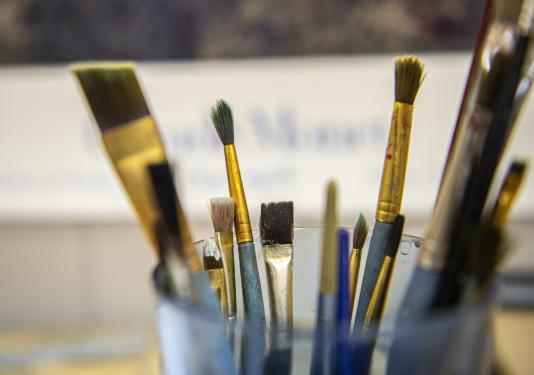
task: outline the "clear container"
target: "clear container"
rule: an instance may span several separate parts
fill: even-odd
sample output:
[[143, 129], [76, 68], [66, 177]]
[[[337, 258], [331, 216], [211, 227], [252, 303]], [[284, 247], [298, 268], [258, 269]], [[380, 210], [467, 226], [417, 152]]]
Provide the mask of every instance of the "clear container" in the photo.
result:
[[[408, 352], [410, 360], [410, 374], [485, 374], [490, 372], [493, 352], [493, 335], [491, 321], [496, 306], [494, 289], [479, 305], [464, 305], [458, 308], [436, 314], [427, 320], [399, 327], [395, 325], [396, 313], [410, 279], [421, 243], [421, 239], [404, 234], [399, 248], [384, 315], [372, 357], [371, 374], [382, 374], [386, 372], [387, 357], [392, 338]], [[229, 325], [225, 325], [182, 302], [168, 299], [159, 292], [156, 313], [163, 370], [165, 374], [220, 374], [236, 372], [242, 367], [241, 349], [250, 348], [250, 344], [261, 341], [260, 337], [265, 337], [266, 350], [269, 354], [269, 333], [245, 326], [242, 321], [243, 313], [237, 248], [234, 244], [238, 312], [238, 319]], [[294, 234], [294, 255], [293, 304], [294, 326], [291, 350], [285, 354], [290, 356], [291, 374], [308, 374], [310, 370], [319, 285], [322, 233], [321, 228], [296, 228]], [[269, 307], [265, 268], [259, 234], [254, 232], [257, 260], [260, 274], [266, 315], [269, 328]], [[225, 344], [232, 353], [235, 367], [231, 368], [220, 360], [226, 349], [221, 349]], [[363, 252], [359, 284], [360, 286], [369, 241], [368, 240]], [[231, 346], [221, 341], [221, 334], [231, 339]], [[198, 249], [202, 250], [203, 240], [196, 244]], [[365, 342], [353, 342], [352, 345], [365, 345]], [[406, 373], [392, 370], [387, 374]], [[262, 369], [257, 369], [258, 374], [262, 374]]]

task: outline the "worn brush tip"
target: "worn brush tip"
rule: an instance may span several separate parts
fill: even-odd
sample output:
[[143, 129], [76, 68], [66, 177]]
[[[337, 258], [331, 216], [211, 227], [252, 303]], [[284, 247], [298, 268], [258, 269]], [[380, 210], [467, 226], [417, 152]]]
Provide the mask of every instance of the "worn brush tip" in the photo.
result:
[[286, 201], [282, 202], [278, 202], [262, 203], [261, 207], [260, 224], [260, 234], [261, 240], [263, 245], [278, 244], [292, 244], [293, 242], [294, 211], [293, 202], [291, 201]]
[[215, 233], [216, 232], [225, 232], [232, 231], [234, 218], [235, 203], [233, 198], [227, 197], [222, 197], [218, 198], [211, 198], [209, 202], [210, 213]]
[[354, 228], [353, 235], [353, 248], [362, 250], [365, 243], [369, 229], [368, 224], [363, 214], [360, 213]]
[[96, 63], [80, 63], [71, 65], [70, 69], [78, 80], [97, 123], [102, 132], [112, 129], [151, 114], [136, 75], [134, 64], [126, 62], [98, 62]]
[[234, 144], [234, 128], [232, 112], [230, 106], [223, 100], [218, 100], [211, 110], [211, 118], [221, 142], [225, 145]]
[[209, 270], [214, 269], [223, 268], [223, 263], [221, 254], [219, 249], [216, 243], [213, 239], [208, 239], [204, 241], [203, 248], [203, 256], [204, 270]]
[[393, 224], [393, 230], [392, 230], [388, 244], [388, 248], [385, 254], [393, 258], [396, 256], [400, 244], [404, 226], [405, 219], [403, 215], [398, 215], [395, 220]]
[[420, 59], [414, 56], [407, 55], [395, 58], [395, 101], [403, 103], [413, 105], [417, 94], [424, 78], [424, 65]]

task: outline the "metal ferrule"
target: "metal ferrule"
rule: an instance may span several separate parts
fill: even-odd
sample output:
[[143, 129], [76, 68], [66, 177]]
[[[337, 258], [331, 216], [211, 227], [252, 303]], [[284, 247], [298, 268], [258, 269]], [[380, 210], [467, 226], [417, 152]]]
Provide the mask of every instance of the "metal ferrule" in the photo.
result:
[[228, 315], [228, 305], [227, 301], [228, 301], [227, 291], [224, 273], [224, 268], [218, 268], [216, 269], [211, 269], [206, 271], [210, 282], [211, 287], [215, 295], [217, 296], [219, 303], [221, 309], [225, 315]]
[[413, 112], [413, 105], [397, 102], [395, 101], [384, 162], [378, 202], [376, 214], [376, 220], [383, 222], [392, 223], [400, 212], [402, 200], [406, 171]]
[[222, 256], [227, 293], [228, 317], [235, 317], [237, 313], [236, 291], [235, 274], [235, 268], [233, 248], [233, 231], [229, 231], [225, 232], [215, 232], [215, 238]]
[[491, 216], [491, 227], [499, 230], [503, 228], [507, 221], [510, 213], [511, 208], [519, 190], [522, 180], [521, 176], [518, 174], [511, 174], [505, 181], [503, 186], [498, 196], [494, 210]]
[[146, 116], [139, 119], [105, 132], [102, 136], [102, 140], [111, 161], [114, 167], [142, 225], [143, 229], [153, 248], [157, 253], [157, 245], [156, 236], [154, 231], [155, 225], [160, 216], [158, 207], [153, 195], [153, 190], [147, 166], [152, 163], [157, 163], [165, 161], [166, 157], [157, 126], [151, 116]]
[[477, 106], [467, 120], [466, 124], [462, 126], [449, 165], [445, 172], [429, 226], [424, 238], [418, 260], [418, 265], [425, 270], [438, 272], [442, 270], [445, 265], [449, 243], [451, 239], [451, 230], [457, 215], [461, 214], [461, 206], [467, 180], [471, 175], [475, 159], [479, 157], [491, 119], [491, 114]]
[[239, 165], [234, 144], [224, 146], [227, 175], [230, 195], [235, 201], [235, 230], [237, 242], [239, 244], [246, 242], [252, 242], [253, 239], [247, 204], [241, 177]]
[[357, 282], [358, 282], [361, 259], [362, 250], [353, 248], [350, 255], [349, 262], [349, 293], [350, 301], [349, 299], [350, 307], [350, 316], [352, 317], [357, 286]]
[[292, 330], [293, 318], [293, 247], [290, 243], [281, 245], [266, 245], [262, 246], [264, 261], [265, 261], [268, 285], [268, 290], [271, 319], [273, 327], [276, 331], [288, 331]]
[[383, 316], [387, 295], [394, 266], [394, 258], [386, 255], [382, 264], [377, 281], [374, 288], [369, 305], [366, 311], [363, 328], [367, 329], [371, 328], [372, 324], [376, 324]]

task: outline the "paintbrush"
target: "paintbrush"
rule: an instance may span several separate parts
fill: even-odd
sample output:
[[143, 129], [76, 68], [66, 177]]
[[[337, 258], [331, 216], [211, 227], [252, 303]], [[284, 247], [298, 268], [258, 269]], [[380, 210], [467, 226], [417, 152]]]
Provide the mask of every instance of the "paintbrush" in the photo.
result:
[[226, 282], [221, 253], [217, 244], [213, 239], [206, 239], [203, 244], [203, 259], [204, 269], [208, 276], [213, 292], [217, 296], [221, 309], [225, 315], [228, 315], [228, 299]]
[[436, 302], [436, 306], [455, 304], [461, 299], [467, 279], [466, 274], [467, 260], [469, 256], [468, 248], [477, 227], [479, 225], [496, 170], [515, 124], [511, 121], [513, 116], [513, 107], [518, 85], [521, 77], [530, 35], [526, 35], [518, 35], [512, 46], [504, 45], [503, 50], [502, 75], [499, 85], [495, 87], [495, 101], [490, 104], [493, 109], [492, 116], [481, 150], [481, 157], [476, 164], [476, 168], [472, 169], [461, 205], [461, 214], [453, 221], [451, 238], [455, 238], [456, 242], [448, 241], [447, 246], [447, 261], [442, 288], [438, 293], [439, 297]]
[[350, 348], [349, 344], [350, 336], [350, 316], [349, 277], [349, 232], [345, 229], [341, 228], [337, 230], [338, 260], [337, 304], [336, 335], [336, 353], [335, 362], [336, 374], [341, 375], [347, 375], [351, 373]]
[[293, 324], [293, 210], [293, 202], [280, 202], [262, 203], [259, 228], [262, 246], [262, 250], [266, 268], [271, 319], [271, 324], [274, 330], [284, 332], [290, 332]]
[[266, 269], [271, 321], [271, 348], [265, 363], [264, 373], [273, 373], [288, 374], [291, 370], [291, 341], [293, 322], [293, 227], [294, 214], [293, 202], [280, 202], [262, 203], [259, 227], [263, 256]]
[[393, 227], [393, 223], [400, 211], [402, 200], [406, 170], [414, 104], [415, 99], [423, 79], [424, 66], [417, 57], [409, 56], [395, 58], [395, 100], [383, 169], [374, 227], [366, 260], [362, 283], [354, 321], [353, 336], [357, 337], [360, 332], [376, 281], [378, 277], [380, 267], [388, 247], [388, 243]]
[[228, 309], [227, 313], [228, 317], [236, 317], [237, 313], [235, 274], [233, 247], [233, 231], [234, 211], [235, 207], [233, 198], [224, 197], [220, 198], [212, 198], [209, 203], [210, 213], [215, 234], [215, 239], [221, 253], [228, 299], [227, 303]]
[[335, 341], [337, 281], [337, 240], [336, 236], [337, 216], [337, 206], [336, 199], [337, 187], [335, 182], [331, 181], [328, 183], [324, 222], [321, 263], [321, 270], [320, 289], [318, 301], [317, 318], [314, 337], [312, 363], [311, 366], [311, 375], [327, 374], [334, 370], [333, 366], [334, 362], [333, 356]]
[[[202, 364], [207, 366], [204, 372], [210, 373], [219, 372], [232, 374], [236, 372], [231, 351], [219, 321], [221, 317], [219, 304], [212, 291], [206, 273], [188, 268], [191, 282], [191, 296], [192, 302], [204, 316], [198, 321], [191, 321], [191, 331], [197, 329], [200, 321], [200, 335], [193, 335], [198, 342], [196, 344], [205, 348], [207, 357], [215, 359]], [[160, 214], [159, 222], [163, 222], [165, 231], [168, 235], [164, 238], [164, 245], [179, 255], [188, 254], [183, 249], [188, 246], [194, 247], [189, 234], [189, 226], [177, 195], [171, 170], [167, 161], [155, 164], [149, 164], [148, 169], [156, 201]], [[205, 321], [213, 323], [207, 330]]]
[[[102, 142], [143, 227], [145, 233], [156, 252], [158, 247], [154, 231], [160, 216], [160, 211], [153, 197], [152, 184], [147, 169], [148, 164], [167, 161], [164, 148], [156, 122], [150, 112], [135, 73], [135, 66], [131, 63], [109, 62], [107, 63], [97, 63], [75, 64], [70, 67], [77, 78], [102, 136]], [[193, 272], [202, 272], [202, 262], [193, 245], [189, 228], [185, 226], [181, 232], [184, 245], [181, 250], [188, 268]], [[184, 216], [181, 206], [177, 208], [179, 216]]]
[[394, 271], [395, 261], [401, 240], [404, 226], [404, 216], [398, 215], [395, 221], [388, 248], [380, 269], [379, 276], [375, 285], [369, 306], [366, 312], [364, 323], [362, 328], [361, 343], [356, 346], [352, 362], [354, 366], [354, 373], [365, 375], [369, 373], [372, 358], [372, 354], [377, 340], [380, 322], [383, 316], [391, 280]]
[[356, 293], [363, 248], [369, 230], [367, 222], [364, 216], [360, 213], [353, 232], [353, 243], [349, 263], [349, 295], [350, 299], [349, 303], [350, 309], [350, 317], [352, 317]]
[[230, 196], [234, 199], [235, 205], [235, 215], [234, 219], [235, 231], [238, 247], [245, 314], [247, 319], [251, 319], [256, 321], [261, 325], [265, 326], [265, 314], [260, 281], [249, 215], [236, 152], [234, 144], [234, 126], [232, 113], [230, 108], [226, 102], [219, 100], [212, 109], [211, 114], [212, 121], [219, 137], [224, 146], [224, 150], [227, 174]]
[[504, 233], [504, 228], [508, 220], [513, 205], [523, 184], [526, 175], [527, 167], [527, 161], [515, 160], [511, 164], [504, 179], [490, 214], [487, 220], [478, 232], [470, 253], [470, 260], [471, 282], [466, 291], [464, 299], [469, 298], [479, 299], [487, 288], [496, 273], [499, 266], [502, 262], [509, 249]]

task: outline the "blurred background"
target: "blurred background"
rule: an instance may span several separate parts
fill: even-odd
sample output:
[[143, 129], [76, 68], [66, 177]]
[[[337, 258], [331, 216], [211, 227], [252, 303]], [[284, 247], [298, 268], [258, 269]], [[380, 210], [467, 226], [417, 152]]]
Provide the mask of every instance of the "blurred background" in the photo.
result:
[[[222, 149], [209, 120], [209, 107], [220, 97], [232, 104], [236, 121], [236, 140], [253, 223], [257, 225], [261, 201], [295, 200], [296, 226], [319, 225], [325, 181], [331, 177], [340, 183], [342, 224], [351, 228], [360, 209], [371, 220], [374, 213], [393, 99], [393, 56], [416, 52], [425, 61], [428, 73], [416, 103], [403, 211], [407, 217], [407, 233], [422, 236], [431, 213], [458, 107], [483, 6], [483, 0], [429, 2], [420, 0], [246, 0], [0, 0], [0, 373], [157, 373], [158, 365], [153, 330], [154, 301], [148, 278], [156, 260], [143, 236], [99, 143], [94, 126], [67, 65], [78, 60], [125, 59], [138, 61], [140, 79], [174, 161], [178, 185], [198, 241], [212, 232], [206, 203], [210, 197], [227, 195]], [[522, 365], [529, 355], [511, 345], [528, 348], [517, 339], [534, 332], [528, 295], [531, 291], [515, 294], [497, 321], [499, 358], [511, 373], [529, 373]], [[517, 247], [504, 272], [531, 285], [534, 278], [534, 254], [530, 249], [534, 236], [534, 181], [528, 179], [509, 227]], [[532, 159], [534, 107], [528, 104], [506, 159], [516, 156]]]

